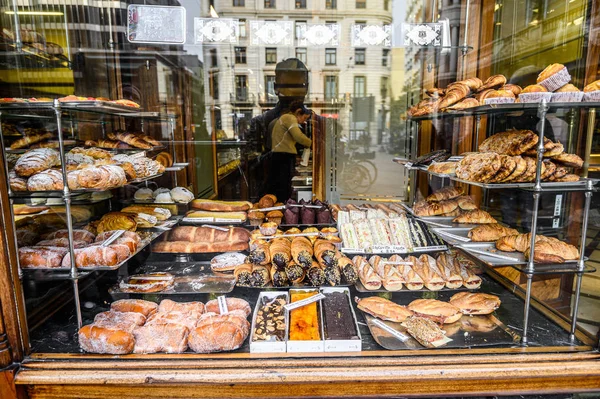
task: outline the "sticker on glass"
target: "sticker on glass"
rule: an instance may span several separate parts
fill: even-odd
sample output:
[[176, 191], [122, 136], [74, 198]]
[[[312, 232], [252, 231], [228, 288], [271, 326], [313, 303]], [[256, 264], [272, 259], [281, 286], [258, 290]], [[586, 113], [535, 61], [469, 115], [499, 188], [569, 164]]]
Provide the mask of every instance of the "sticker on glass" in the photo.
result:
[[341, 28], [339, 24], [298, 24], [297, 26], [298, 46], [338, 46], [340, 41], [340, 34]]
[[251, 37], [251, 44], [254, 45], [282, 46], [291, 46], [293, 43], [293, 29], [294, 25], [292, 21], [266, 21], [257, 20], [253, 21], [250, 21]]
[[138, 43], [154, 43], [177, 44], [184, 44], [186, 39], [186, 12], [184, 7], [173, 6], [136, 5], [130, 4], [127, 10], [127, 37], [129, 42]]
[[194, 33], [195, 43], [221, 43], [236, 44], [238, 41], [238, 37], [239, 21], [234, 19], [218, 18], [219, 19], [207, 18], [194, 18]]
[[392, 25], [381, 25], [359, 24], [353, 24], [351, 27], [351, 42], [354, 47], [378, 46], [385, 47], [390, 47], [392, 43]]
[[443, 28], [443, 23], [424, 23], [422, 24], [402, 24], [402, 38], [404, 46], [442, 46]]

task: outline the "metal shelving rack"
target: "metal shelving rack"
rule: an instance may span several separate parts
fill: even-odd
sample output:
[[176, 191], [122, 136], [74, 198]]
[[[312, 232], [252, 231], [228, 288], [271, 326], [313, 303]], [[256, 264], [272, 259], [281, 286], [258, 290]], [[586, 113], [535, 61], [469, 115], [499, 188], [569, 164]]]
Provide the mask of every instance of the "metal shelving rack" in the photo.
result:
[[[173, 137], [176, 117], [174, 114], [163, 114], [155, 112], [140, 112], [138, 109], [100, 101], [62, 102], [56, 99], [52, 102], [40, 102], [8, 103], [0, 104], [0, 120], [7, 115], [12, 118], [41, 118], [51, 120], [55, 118], [58, 132], [59, 151], [63, 181], [63, 192], [36, 192], [31, 194], [43, 195], [45, 193], [50, 197], [62, 197], [65, 207], [69, 244], [68, 248], [70, 256], [70, 267], [67, 274], [65, 268], [56, 268], [56, 279], [72, 281], [76, 314], [79, 329], [82, 325], [82, 317], [78, 283], [80, 278], [95, 270], [108, 270], [102, 267], [80, 270], [76, 267], [73, 242], [73, 222], [71, 212], [72, 201], [76, 199], [82, 192], [82, 190], [70, 190], [68, 183], [66, 164], [66, 156], [62, 125], [64, 117], [78, 112], [100, 114], [107, 117], [124, 117], [150, 119], [157, 121], [165, 121], [169, 123], [171, 137]], [[16, 229], [14, 222], [13, 204], [16, 200], [24, 198], [28, 194], [20, 193], [13, 193], [8, 183], [9, 201], [13, 223], [14, 241], [17, 242]], [[9, 170], [8, 160], [6, 156], [6, 148], [0, 123], [0, 150], [4, 160], [4, 165], [7, 175]], [[19, 278], [23, 279], [23, 273], [17, 257], [17, 262]], [[12, 113], [16, 111], [27, 111], [32, 115]], [[42, 115], [38, 113], [51, 113], [51, 116]], [[117, 266], [121, 267], [126, 261]], [[91, 192], [95, 190], [85, 190]]]
[[[583, 274], [596, 269], [586, 268], [584, 256], [587, 229], [591, 198], [598, 180], [584, 178], [577, 184], [570, 184], [561, 183], [549, 184], [541, 181], [541, 171], [544, 149], [544, 137], [546, 126], [546, 117], [548, 113], [563, 109], [589, 109], [588, 124], [594, 122], [596, 109], [600, 107], [600, 103], [595, 102], [567, 103], [549, 103], [544, 99], [541, 103], [529, 103], [485, 105], [455, 112], [444, 112], [411, 118], [407, 118], [407, 123], [411, 125], [409, 132], [413, 132], [414, 122], [444, 118], [476, 117], [475, 132], [476, 136], [473, 142], [473, 151], [477, 151], [481, 120], [482, 116], [535, 110], [541, 122], [538, 134], [539, 138], [536, 150], [537, 162], [535, 181], [514, 187], [533, 193], [533, 211], [531, 227], [531, 240], [527, 264], [514, 268], [527, 276], [527, 283], [525, 293], [525, 300], [523, 322], [522, 344], [527, 346], [528, 340], [527, 335], [531, 302], [532, 279], [536, 274], [561, 273], [576, 274], [575, 291], [575, 300], [569, 338], [574, 341]], [[544, 192], [575, 191], [583, 192], [585, 196], [579, 251], [580, 256], [577, 262], [571, 267], [561, 264], [551, 265], [534, 263], [535, 238], [537, 233], [538, 217], [540, 198]], [[502, 189], [511, 187], [502, 184], [490, 185], [462, 180], [452, 176], [441, 176], [437, 177], [480, 187], [484, 189]], [[419, 130], [418, 125], [413, 136], [412, 154], [415, 159], [418, 155], [417, 145]], [[408, 167], [413, 173], [422, 172], [429, 173], [424, 168]], [[592, 129], [588, 126], [586, 142], [590, 142]], [[415, 186], [416, 179], [412, 178], [411, 186], [414, 200]], [[456, 246], [471, 257], [477, 258], [472, 254]]]

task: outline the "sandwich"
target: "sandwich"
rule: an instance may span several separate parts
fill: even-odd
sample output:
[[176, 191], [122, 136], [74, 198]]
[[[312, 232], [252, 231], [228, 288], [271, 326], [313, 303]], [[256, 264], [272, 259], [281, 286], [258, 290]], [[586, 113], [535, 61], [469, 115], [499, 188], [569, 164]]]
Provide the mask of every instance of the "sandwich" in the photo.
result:
[[[412, 263], [412, 265], [398, 265], [398, 269], [400, 273], [404, 278], [406, 287], [410, 290], [419, 290], [423, 288], [424, 284], [423, 280], [417, 273], [414, 269], [415, 265], [419, 262], [417, 258], [413, 256], [409, 256], [405, 261]], [[403, 259], [398, 255], [393, 255], [388, 259], [393, 262], [399, 262]]]
[[436, 291], [440, 290], [444, 287], [446, 283], [440, 274], [439, 270], [437, 270], [436, 262], [434, 258], [428, 255], [421, 255], [416, 263], [413, 268], [422, 279], [424, 283], [425, 287], [432, 291]]
[[375, 296], [374, 297], [362, 298], [363, 299], [356, 298], [358, 310], [359, 309], [377, 318], [394, 322], [403, 322], [414, 313], [405, 307], [383, 298]]
[[450, 324], [456, 322], [462, 317], [462, 313], [459, 308], [449, 303], [433, 299], [418, 299], [408, 304], [408, 309], [412, 311], [417, 316], [428, 318], [437, 323], [442, 324]]
[[422, 345], [426, 347], [435, 347], [440, 346], [448, 342], [449, 339], [445, 336], [444, 331], [433, 321], [427, 318], [411, 316], [401, 324], [406, 328], [406, 331]]
[[355, 256], [352, 260], [358, 272], [358, 276], [360, 280], [364, 287], [368, 290], [376, 290], [380, 289], [382, 284], [382, 280], [365, 258], [361, 256]]
[[460, 288], [463, 284], [463, 280], [460, 271], [460, 264], [456, 258], [447, 253], [443, 253], [438, 256], [437, 261], [437, 265], [445, 281], [446, 287], [450, 289], [456, 289]]
[[463, 284], [466, 288], [471, 289], [476, 289], [480, 287], [482, 282], [481, 278], [473, 273], [473, 272], [464, 265], [460, 263], [460, 273], [463, 280]]
[[497, 296], [483, 293], [459, 292], [451, 297], [449, 302], [460, 310], [463, 314], [472, 315], [486, 315], [492, 313], [500, 306], [501, 302]]

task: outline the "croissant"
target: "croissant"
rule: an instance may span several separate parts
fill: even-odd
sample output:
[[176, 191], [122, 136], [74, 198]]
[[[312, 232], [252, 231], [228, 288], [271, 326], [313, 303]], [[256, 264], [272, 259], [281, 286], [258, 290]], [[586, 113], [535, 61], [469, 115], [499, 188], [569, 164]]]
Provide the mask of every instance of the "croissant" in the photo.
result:
[[497, 220], [492, 217], [488, 212], [482, 210], [476, 209], [463, 213], [454, 219], [453, 220], [454, 223], [479, 224], [488, 224], [497, 223]]
[[291, 259], [291, 243], [285, 238], [279, 238], [272, 241], [269, 248], [271, 260], [274, 266], [281, 270], [286, 266]]
[[152, 149], [153, 145], [140, 138], [136, 135], [132, 133], [126, 133], [121, 132], [117, 133], [107, 133], [107, 137], [112, 140], [118, 140], [126, 143], [136, 148], [147, 149]]
[[236, 266], [234, 270], [234, 276], [236, 280], [236, 284], [240, 286], [251, 286], [251, 281], [252, 265], [247, 263]]
[[505, 85], [507, 81], [505, 76], [500, 74], [498, 75], [494, 75], [489, 77], [477, 91], [480, 92], [487, 89], [496, 89], [501, 87]]
[[458, 202], [453, 199], [432, 203], [420, 202], [415, 205], [413, 210], [416, 216], [438, 216], [444, 214], [448, 214], [454, 211], [458, 208]]
[[354, 264], [350, 259], [345, 256], [341, 256], [337, 261], [337, 264], [341, 273], [345, 279], [348, 284], [353, 284], [359, 279], [358, 272]]
[[472, 229], [468, 232], [468, 237], [474, 242], [484, 242], [495, 241], [505, 236], [510, 235], [514, 235], [519, 234], [517, 230], [511, 228], [505, 227], [499, 224], [486, 224], [479, 226]]
[[450, 87], [456, 84], [463, 84], [470, 88], [469, 89], [473, 91], [477, 91], [483, 84], [483, 83], [480, 78], [474, 77], [473, 78], [469, 78], [464, 80], [453, 83], [447, 87]]
[[270, 270], [270, 276], [274, 287], [284, 287], [289, 285], [290, 281], [288, 276], [285, 270], [277, 270], [277, 268], [273, 267]]
[[269, 269], [265, 266], [258, 266], [254, 265], [250, 277], [250, 285], [253, 287], [264, 287], [271, 281]]
[[427, 197], [425, 201], [432, 202], [437, 202], [456, 198], [462, 195], [465, 190], [461, 187], [449, 186], [451, 187], [446, 187], [435, 192]]
[[295, 237], [291, 243], [291, 254], [294, 261], [305, 269], [307, 269], [311, 266], [313, 254], [313, 247], [310, 241], [305, 237]]
[[98, 235], [106, 231], [119, 230], [135, 231], [137, 227], [137, 223], [134, 217], [130, 214], [123, 213], [117, 212], [110, 212], [112, 213], [105, 214], [100, 220], [96, 228]]
[[[561, 241], [555, 238], [549, 237], [545, 237], [539, 241], [536, 240], [534, 251], [534, 262], [541, 263], [563, 263], [567, 260], [575, 260], [579, 258], [579, 250], [574, 246]], [[525, 258], [529, 259], [529, 251], [525, 251]]]
[[320, 265], [315, 261], [312, 261], [311, 266], [307, 272], [307, 276], [312, 286], [320, 286], [324, 284], [325, 282], [325, 277], [324, 272]]
[[466, 211], [478, 209], [478, 208], [473, 198], [467, 195], [459, 196], [456, 200], [460, 209]]
[[447, 90], [445, 95], [440, 102], [438, 108], [446, 108], [460, 101], [466, 97], [471, 92], [468, 86], [462, 83], [456, 83]]

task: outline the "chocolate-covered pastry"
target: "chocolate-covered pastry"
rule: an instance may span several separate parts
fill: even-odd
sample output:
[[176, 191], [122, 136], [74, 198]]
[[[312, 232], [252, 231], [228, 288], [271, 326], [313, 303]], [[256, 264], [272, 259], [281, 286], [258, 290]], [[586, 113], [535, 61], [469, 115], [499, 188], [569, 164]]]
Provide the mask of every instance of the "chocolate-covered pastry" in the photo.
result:
[[335, 286], [340, 284], [341, 282], [341, 274], [339, 269], [337, 263], [327, 267], [326, 266], [324, 271], [325, 279], [331, 286]]
[[312, 286], [320, 286], [324, 284], [325, 284], [325, 276], [324, 272], [321, 268], [318, 263], [313, 261], [312, 265], [309, 269], [307, 273], [308, 278]]

